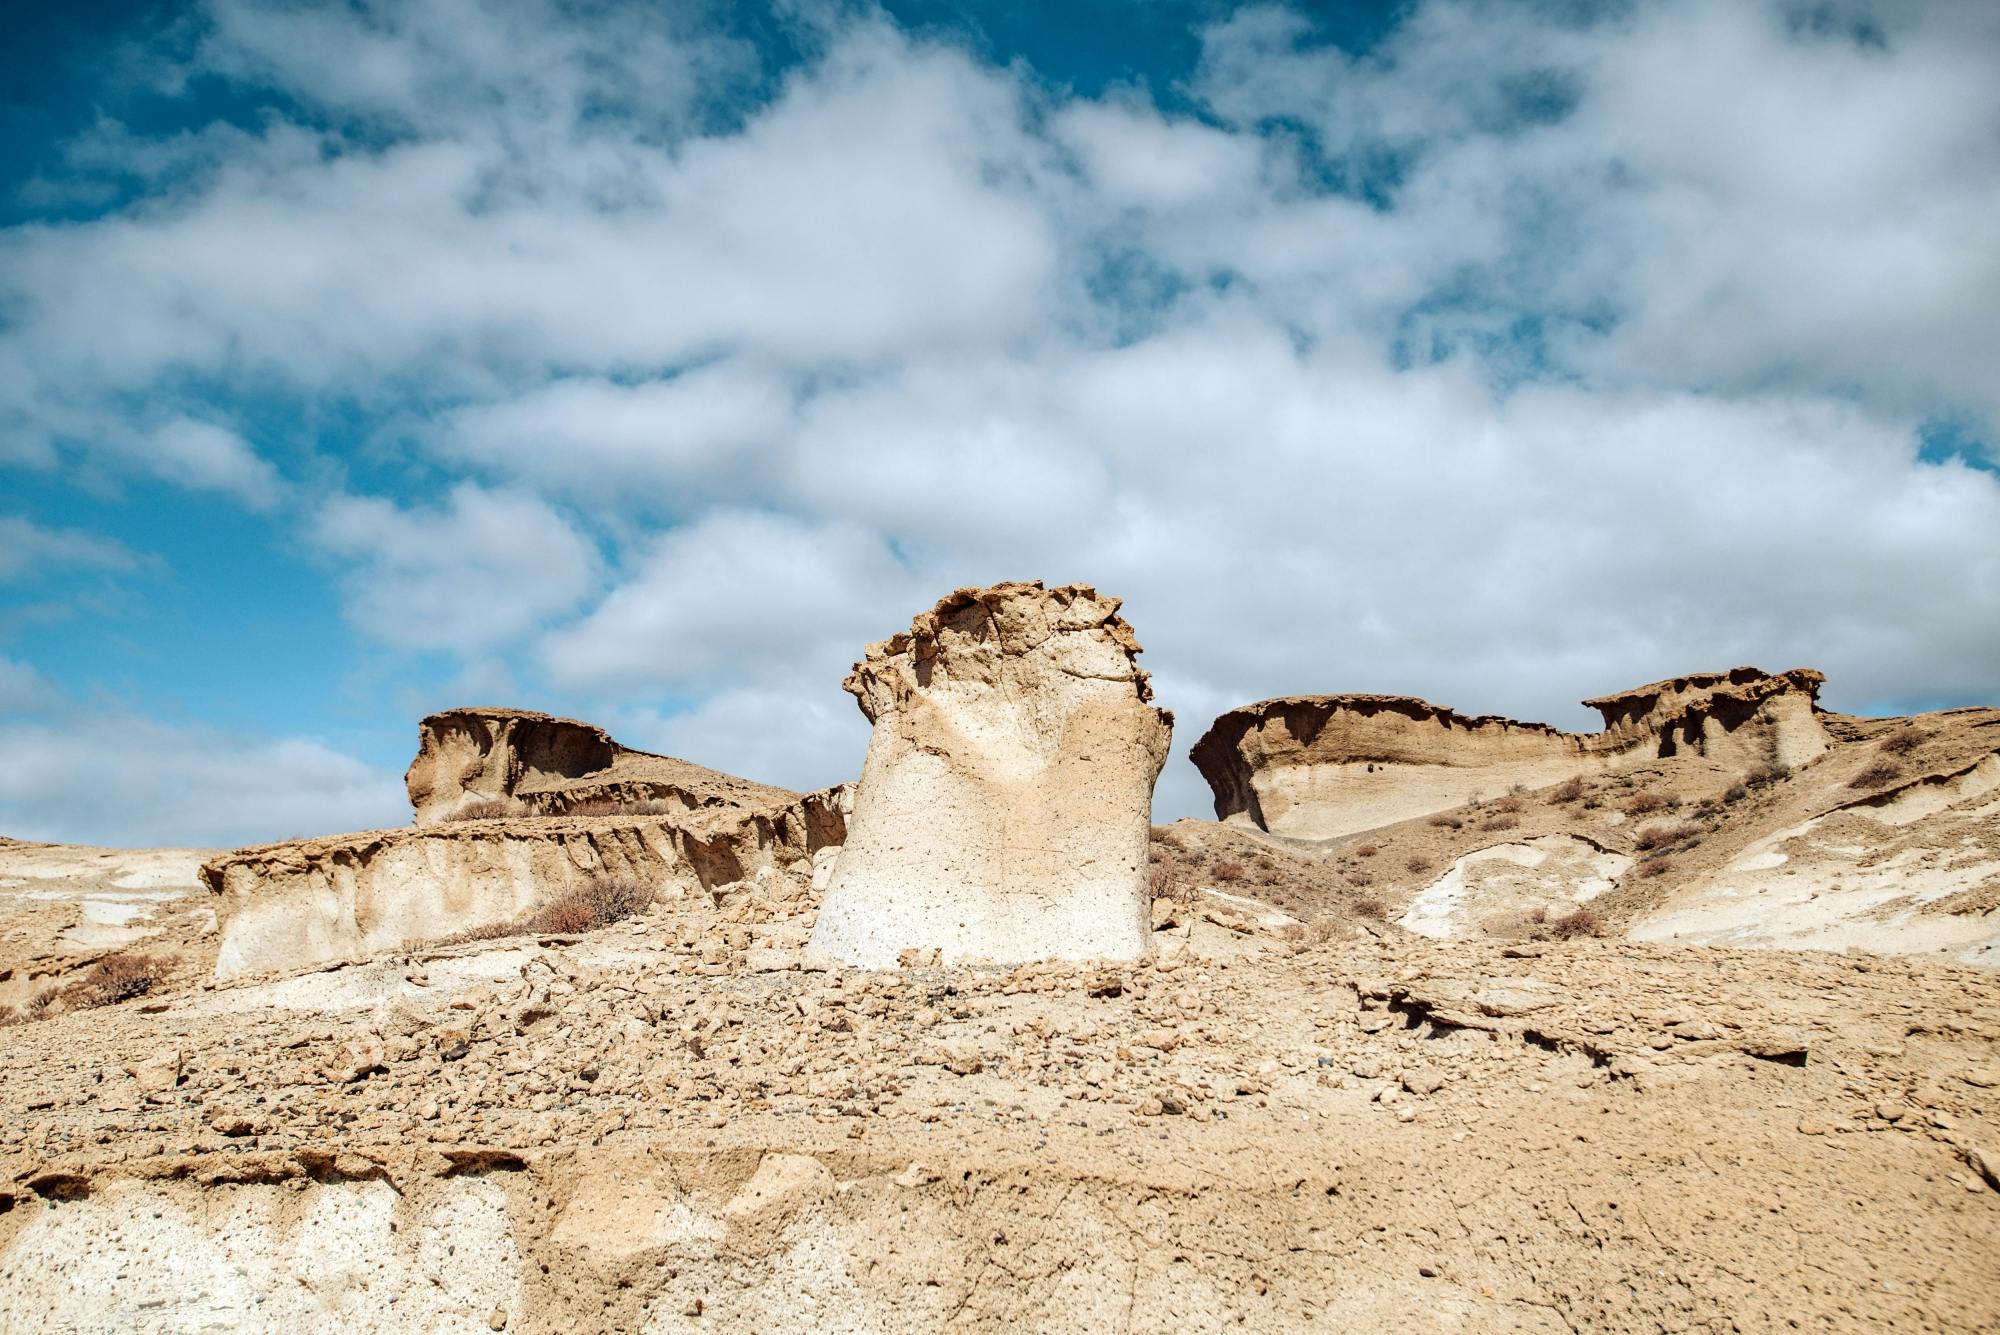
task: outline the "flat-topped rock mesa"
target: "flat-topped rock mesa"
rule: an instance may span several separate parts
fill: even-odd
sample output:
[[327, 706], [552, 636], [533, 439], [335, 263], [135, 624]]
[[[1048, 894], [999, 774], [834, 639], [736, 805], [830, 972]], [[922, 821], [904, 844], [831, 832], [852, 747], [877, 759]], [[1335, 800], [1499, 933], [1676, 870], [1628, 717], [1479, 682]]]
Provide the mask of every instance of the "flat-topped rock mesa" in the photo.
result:
[[[512, 803], [531, 815], [587, 814], [608, 807], [648, 806], [650, 813], [726, 806], [753, 811], [777, 810], [800, 800], [795, 792], [747, 780], [677, 758], [626, 748], [597, 725], [527, 710], [481, 707], [452, 709], [427, 716], [419, 725], [419, 749], [404, 778], [417, 825], [449, 820], [479, 803]], [[828, 829], [821, 842], [839, 843], [838, 829]]]
[[1131, 627], [1117, 614], [1121, 602], [1080, 584], [1046, 589], [1039, 581], [956, 591], [914, 619], [908, 632], [871, 646], [844, 684], [875, 726], [848, 829], [810, 944], [816, 957], [879, 968], [896, 966], [907, 952], [934, 952], [944, 960], [1131, 959], [1147, 947], [1150, 908], [1146, 883], [1152, 790], [1170, 741], [1172, 717], [1154, 704]]
[[448, 710], [422, 720], [418, 753], [406, 776], [417, 825], [283, 842], [236, 850], [203, 864], [200, 879], [218, 899], [217, 980], [304, 969], [518, 920], [539, 906], [596, 877], [628, 878], [671, 898], [781, 873], [801, 883], [811, 875], [814, 854], [844, 841], [849, 797], [845, 786], [804, 794], [744, 780], [684, 761], [623, 748], [596, 726], [521, 709]]
[[1190, 753], [1214, 793], [1217, 818], [1299, 838], [1335, 838], [1506, 793], [1515, 786], [1540, 787], [1577, 775], [1688, 753], [1746, 768], [1767, 764], [1799, 765], [1822, 753], [1829, 744], [1815, 701], [1824, 675], [1806, 668], [1775, 674], [1743, 666], [1727, 672], [1691, 674], [1583, 702], [1602, 713], [1606, 726], [1598, 733], [1575, 733], [1491, 715], [1467, 716], [1416, 697], [1366, 694], [1281, 697], [1245, 706], [1219, 716]]

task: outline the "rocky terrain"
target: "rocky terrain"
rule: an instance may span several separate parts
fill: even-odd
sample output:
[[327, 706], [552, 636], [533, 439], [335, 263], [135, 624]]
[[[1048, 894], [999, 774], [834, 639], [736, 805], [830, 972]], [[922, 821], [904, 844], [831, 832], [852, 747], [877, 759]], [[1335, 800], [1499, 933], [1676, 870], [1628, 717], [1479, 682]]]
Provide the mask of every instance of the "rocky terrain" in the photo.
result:
[[1387, 697], [1300, 698], [1225, 714], [1199, 748], [1226, 820], [1144, 824], [1170, 721], [1153, 706], [1117, 602], [1082, 586], [961, 590], [867, 653], [848, 684], [877, 728], [858, 788], [800, 796], [621, 747], [593, 725], [515, 710], [459, 709], [424, 720], [409, 778], [413, 826], [228, 852], [83, 850], [0, 841], [0, 1330], [756, 1331], [1361, 1329], [1407, 1331], [1989, 1330], [2000, 1322], [2000, 986], [1994, 985], [2000, 710], [1864, 721], [1818, 710], [1816, 672], [1702, 674], [1605, 699], [1605, 731], [1580, 737]]

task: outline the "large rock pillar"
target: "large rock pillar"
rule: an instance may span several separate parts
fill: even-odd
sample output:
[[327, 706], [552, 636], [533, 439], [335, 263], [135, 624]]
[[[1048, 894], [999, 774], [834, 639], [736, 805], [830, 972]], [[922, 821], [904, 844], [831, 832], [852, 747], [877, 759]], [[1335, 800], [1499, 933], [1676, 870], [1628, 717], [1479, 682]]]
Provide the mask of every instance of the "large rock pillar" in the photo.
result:
[[811, 956], [869, 967], [894, 967], [905, 951], [938, 951], [942, 960], [1126, 959], [1142, 953], [1148, 938], [1147, 860], [1152, 791], [1171, 739], [1172, 714], [1154, 706], [1133, 630], [1116, 614], [1120, 602], [1079, 584], [1048, 589], [1036, 582], [959, 590], [914, 620], [908, 632], [872, 646], [843, 684], [875, 726], [847, 833], [810, 942]]

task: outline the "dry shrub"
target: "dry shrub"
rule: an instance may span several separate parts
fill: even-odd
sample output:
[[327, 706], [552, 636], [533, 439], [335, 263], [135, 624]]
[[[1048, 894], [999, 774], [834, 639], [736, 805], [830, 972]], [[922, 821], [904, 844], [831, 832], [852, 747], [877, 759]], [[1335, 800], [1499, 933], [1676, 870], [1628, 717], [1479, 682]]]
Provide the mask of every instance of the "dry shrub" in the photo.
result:
[[1412, 855], [1406, 861], [1405, 865], [1407, 870], [1414, 874], [1420, 874], [1426, 872], [1430, 865], [1427, 860], [1419, 856]]
[[1635, 837], [1635, 846], [1643, 852], [1670, 846], [1698, 838], [1703, 832], [1700, 826], [1691, 822], [1681, 821], [1649, 826], [1640, 830]]
[[627, 809], [629, 814], [645, 816], [671, 815], [683, 809], [680, 804], [666, 799], [648, 799], [631, 804]]
[[1791, 776], [1791, 767], [1781, 763], [1773, 763], [1758, 767], [1745, 775], [1743, 781], [1749, 788], [1760, 788], [1784, 781]]
[[1551, 789], [1548, 800], [1557, 804], [1565, 804], [1577, 801], [1583, 796], [1584, 784], [1581, 776], [1574, 776]]
[[1214, 880], [1227, 884], [1240, 882], [1245, 876], [1245, 869], [1242, 863], [1232, 860], [1226, 860], [1215, 865], [1210, 872]]
[[1636, 873], [1639, 877], [1647, 879], [1658, 877], [1664, 874], [1671, 869], [1671, 860], [1665, 857], [1655, 857], [1643, 861], [1639, 866]]
[[1386, 919], [1386, 906], [1378, 898], [1368, 897], [1355, 901], [1353, 908], [1356, 916], [1373, 921], [1380, 921]]
[[1194, 902], [1199, 895], [1195, 885], [1178, 874], [1178, 869], [1168, 865], [1160, 865], [1152, 868], [1149, 878], [1150, 895], [1154, 899], [1165, 899], [1175, 903], [1186, 904]]
[[472, 801], [459, 807], [447, 819], [454, 821], [462, 821], [511, 818], [530, 814], [524, 803], [512, 798], [489, 798]]
[[1929, 739], [1931, 733], [1911, 725], [1906, 725], [1882, 738], [1878, 745], [1882, 750], [1895, 754], [1907, 754]]
[[1666, 798], [1658, 794], [1649, 792], [1641, 792], [1633, 796], [1624, 803], [1624, 810], [1629, 815], [1635, 817], [1651, 814], [1666, 809], [1669, 804]]
[[1355, 847], [1353, 851], [1359, 857], [1368, 858], [1376, 856], [1380, 851], [1380, 846], [1373, 843], [1364, 843]]
[[1516, 828], [1519, 822], [1514, 816], [1502, 814], [1494, 817], [1483, 822], [1480, 828], [1487, 831], [1501, 831]]
[[573, 935], [588, 932], [639, 914], [652, 904], [656, 890], [628, 876], [597, 876], [546, 901], [522, 919], [470, 928], [442, 939], [438, 944], [453, 945], [525, 935]]
[[[1497, 800], [1491, 804], [1491, 810], [1498, 813], [1519, 813], [1523, 808], [1523, 803], [1519, 796], [1512, 795]], [[1517, 784], [1516, 792], [1520, 791]]]
[[1368, 886], [1373, 883], [1374, 877], [1368, 872], [1364, 870], [1356, 870], [1349, 873], [1347, 878], [1350, 885], [1358, 888]]
[[1428, 823], [1434, 827], [1458, 830], [1463, 828], [1464, 822], [1461, 818], [1441, 814], [1432, 816]]
[[[177, 961], [173, 957], [120, 951], [100, 958], [83, 977], [61, 989], [60, 998], [67, 1010], [81, 1010], [110, 1005], [144, 996], [163, 986]], [[42, 994], [53, 1001], [55, 994]]]
[[1748, 790], [1746, 786], [1740, 783], [1731, 786], [1723, 795], [1722, 800], [1725, 804], [1733, 804], [1742, 800], [1748, 796]]
[[1579, 907], [1573, 911], [1555, 919], [1547, 924], [1547, 933], [1558, 939], [1572, 939], [1580, 937], [1594, 937], [1602, 935], [1602, 925], [1596, 914], [1587, 907]]
[[1896, 763], [1884, 760], [1871, 764], [1849, 780], [1847, 787], [1858, 790], [1879, 788], [1887, 785], [1902, 777], [1904, 771]]

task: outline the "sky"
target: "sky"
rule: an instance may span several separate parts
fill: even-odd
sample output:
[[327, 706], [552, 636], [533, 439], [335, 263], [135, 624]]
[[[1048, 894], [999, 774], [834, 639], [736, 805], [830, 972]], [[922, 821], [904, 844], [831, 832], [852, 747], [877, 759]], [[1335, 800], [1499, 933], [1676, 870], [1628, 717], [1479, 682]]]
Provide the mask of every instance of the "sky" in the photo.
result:
[[1583, 728], [1582, 698], [1697, 669], [1820, 667], [1829, 708], [1875, 714], [2000, 701], [2000, 7], [1969, 0], [1456, 0], [1310, 5], [1147, 2], [629, 4], [614, 0], [213, 0], [181, 5], [90, 1], [13, 12], [0, 73], [0, 834], [113, 845], [227, 845], [407, 822], [401, 779], [422, 714], [462, 703], [531, 707], [598, 721], [624, 742], [802, 790], [857, 776], [869, 726], [838, 683], [856, 657], [955, 587], [1018, 579], [1087, 583], [1122, 597], [1177, 735], [1155, 799], [1160, 820], [1211, 810], [1186, 750], [1219, 712], [1270, 695], [1375, 690]]

